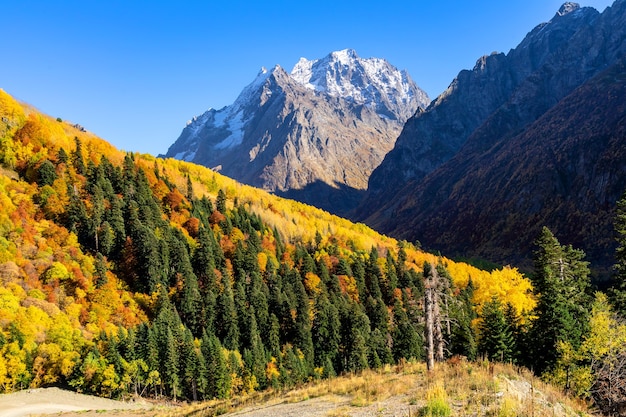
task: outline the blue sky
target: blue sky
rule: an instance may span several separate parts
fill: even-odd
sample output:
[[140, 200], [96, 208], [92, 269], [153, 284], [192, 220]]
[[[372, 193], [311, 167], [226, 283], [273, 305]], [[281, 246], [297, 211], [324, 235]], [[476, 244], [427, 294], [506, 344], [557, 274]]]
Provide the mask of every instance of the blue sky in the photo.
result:
[[[359, 56], [384, 58], [400, 69], [406, 69], [418, 85], [434, 98], [446, 88], [460, 70], [472, 68], [479, 57], [495, 51], [508, 53], [538, 24], [550, 20], [564, 1], [548, 0], [502, 1], [419, 0], [355, 1], [344, 0], [303, 2], [293, 1], [250, 2], [237, 0], [211, 1], [106, 0], [54, 1], [6, 0], [2, 2], [2, 44], [0, 64], [0, 88], [44, 112], [79, 124], [124, 150], [155, 154], [165, 153], [178, 136], [188, 120], [210, 108], [220, 108], [233, 102], [242, 88], [252, 81], [262, 66], [270, 68], [277, 64], [289, 71], [301, 56], [310, 59], [322, 58], [332, 51], [353, 48]], [[613, 2], [609, 0], [584, 0], [579, 3], [602, 11]]]

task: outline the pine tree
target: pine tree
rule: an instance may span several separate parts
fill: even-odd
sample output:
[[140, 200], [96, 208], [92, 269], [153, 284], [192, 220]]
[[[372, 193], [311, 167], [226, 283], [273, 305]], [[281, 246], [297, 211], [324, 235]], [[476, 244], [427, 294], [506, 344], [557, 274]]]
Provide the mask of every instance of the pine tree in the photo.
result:
[[409, 320], [408, 317], [399, 300], [396, 299], [393, 310], [393, 318], [394, 326], [392, 332], [393, 346], [392, 350], [394, 359], [398, 361], [401, 359], [421, 359], [422, 356], [421, 341], [417, 332], [413, 325]]
[[225, 193], [221, 188], [218, 192], [216, 202], [216, 210], [225, 215], [226, 213], [226, 195]]
[[338, 350], [340, 338], [340, 325], [339, 316], [336, 307], [330, 302], [325, 294], [321, 294], [316, 301], [316, 312], [312, 326], [312, 337], [315, 353], [315, 366], [325, 366], [328, 361], [333, 362]]
[[86, 173], [86, 169], [83, 157], [82, 144], [81, 140], [77, 137], [74, 138], [75, 144], [75, 149], [71, 155], [72, 164], [78, 174], [84, 175]]
[[[382, 280], [382, 273], [378, 264], [378, 252], [376, 248], [372, 247], [365, 269], [365, 282], [368, 294], [377, 299], [382, 299], [382, 293], [380, 287], [380, 283]], [[365, 297], [361, 298], [365, 300]]]
[[513, 360], [513, 354], [515, 351], [515, 343], [512, 332], [506, 320], [500, 300], [495, 296], [488, 302], [484, 303], [480, 317], [482, 320], [479, 326], [480, 336], [478, 346], [478, 350], [479, 354], [492, 361], [509, 362]]
[[616, 203], [616, 212], [614, 222], [614, 227], [617, 244], [615, 255], [613, 286], [611, 290], [611, 299], [616, 311], [624, 317], [626, 317], [626, 191]]
[[169, 326], [166, 330], [166, 338], [164, 362], [162, 366], [164, 371], [164, 380], [169, 390], [170, 395], [174, 398], [174, 402], [180, 393], [180, 380], [179, 375], [180, 371], [179, 362], [179, 356], [177, 342]]
[[476, 359], [477, 347], [476, 336], [473, 329], [473, 322], [476, 317], [473, 301], [474, 287], [471, 278], [465, 288], [461, 289], [453, 304], [453, 308], [451, 313], [452, 329], [448, 345], [448, 349], [451, 355], [460, 355], [464, 356], [470, 360]]
[[224, 345], [227, 349], [234, 350], [239, 350], [239, 342], [240, 334], [237, 311], [235, 307], [235, 303], [229, 275], [226, 271], [223, 271], [222, 281], [224, 287], [223, 291], [218, 297], [218, 309], [217, 329], [220, 339], [224, 341]]
[[388, 335], [383, 333], [378, 329], [374, 329], [371, 333], [368, 342], [368, 358], [369, 366], [375, 369], [387, 364], [392, 364], [394, 360], [392, 352], [388, 344]]
[[201, 348], [207, 367], [208, 380], [207, 385], [207, 394], [208, 398], [216, 398], [221, 399], [226, 398], [230, 395], [231, 387], [231, 377], [228, 369], [227, 362], [222, 346], [219, 340], [215, 335], [204, 333], [202, 339]]
[[383, 289], [383, 298], [387, 304], [391, 305], [393, 302], [394, 292], [398, 285], [398, 276], [396, 264], [392, 256], [390, 251], [388, 251], [387, 254], [385, 266], [385, 278], [382, 285]]
[[281, 349], [280, 340], [280, 325], [278, 319], [274, 313], [271, 312], [269, 322], [269, 332], [267, 340], [267, 345], [271, 356], [278, 359], [280, 356]]
[[296, 331], [295, 346], [298, 347], [303, 353], [306, 364], [311, 370], [314, 360], [314, 351], [311, 330], [310, 310], [309, 305], [309, 299], [301, 279], [297, 279], [295, 287], [296, 307], [296, 319], [295, 323], [296, 327]]
[[583, 260], [584, 253], [569, 246], [562, 246], [548, 228], [544, 227], [536, 242], [537, 248], [534, 254], [534, 274], [532, 278], [535, 290], [538, 295], [538, 303], [533, 313], [536, 317], [529, 332], [529, 355], [526, 359], [527, 365], [540, 374], [554, 366], [558, 358], [557, 342], [568, 342], [575, 349], [579, 347], [584, 335], [588, 332], [590, 298], [589, 291], [590, 285], [588, 263]]
[[57, 178], [56, 171], [54, 165], [50, 161], [46, 159], [40, 165], [38, 169], [37, 181], [38, 185], [42, 187], [46, 185], [51, 186]]
[[192, 334], [189, 329], [185, 329], [184, 336], [180, 348], [180, 364], [181, 370], [180, 377], [185, 396], [194, 401], [198, 401], [198, 389], [199, 385], [202, 385], [201, 379], [202, 377], [200, 359], [196, 351]]

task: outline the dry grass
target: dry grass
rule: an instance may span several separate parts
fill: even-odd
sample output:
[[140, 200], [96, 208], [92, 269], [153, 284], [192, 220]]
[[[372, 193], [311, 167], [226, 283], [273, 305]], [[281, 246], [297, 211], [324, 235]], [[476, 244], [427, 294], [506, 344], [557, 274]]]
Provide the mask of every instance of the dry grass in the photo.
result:
[[398, 366], [389, 366], [377, 371], [367, 371], [357, 375], [346, 375], [330, 380], [316, 381], [299, 388], [284, 392], [268, 391], [228, 400], [207, 402], [171, 408], [156, 413], [152, 411], [151, 416], [213, 416], [233, 413], [258, 416], [279, 415], [282, 406], [316, 403], [322, 402], [329, 407], [317, 409], [309, 406], [302, 415], [314, 415], [322, 417], [367, 416], [467, 416], [520, 417], [589, 416], [593, 415], [586, 404], [568, 397], [558, 389], [541, 381], [526, 370], [511, 365], [457, 361], [437, 365], [435, 370], [429, 373], [423, 363], [409, 363]]

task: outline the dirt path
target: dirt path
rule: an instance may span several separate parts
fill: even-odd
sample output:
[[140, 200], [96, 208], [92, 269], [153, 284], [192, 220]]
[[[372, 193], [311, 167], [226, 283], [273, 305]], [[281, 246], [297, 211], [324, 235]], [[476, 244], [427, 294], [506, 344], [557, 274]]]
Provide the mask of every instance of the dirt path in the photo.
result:
[[5, 417], [18, 417], [66, 412], [90, 410], [134, 410], [150, 408], [151, 404], [140, 402], [125, 402], [106, 399], [93, 396], [84, 395], [55, 388], [47, 388], [43, 389], [31, 389], [9, 394], [0, 395], [0, 416]]

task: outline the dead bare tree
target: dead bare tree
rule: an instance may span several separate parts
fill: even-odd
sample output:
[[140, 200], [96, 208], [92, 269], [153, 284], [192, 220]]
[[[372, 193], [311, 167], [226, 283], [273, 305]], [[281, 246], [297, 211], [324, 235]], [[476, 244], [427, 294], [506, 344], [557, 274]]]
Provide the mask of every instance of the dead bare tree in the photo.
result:
[[424, 300], [425, 318], [425, 326], [427, 349], [427, 370], [433, 370], [435, 361], [444, 361], [444, 341], [441, 323], [441, 316], [439, 304], [440, 296], [439, 285], [440, 278], [435, 266], [429, 263], [424, 263], [424, 274], [425, 296]]

